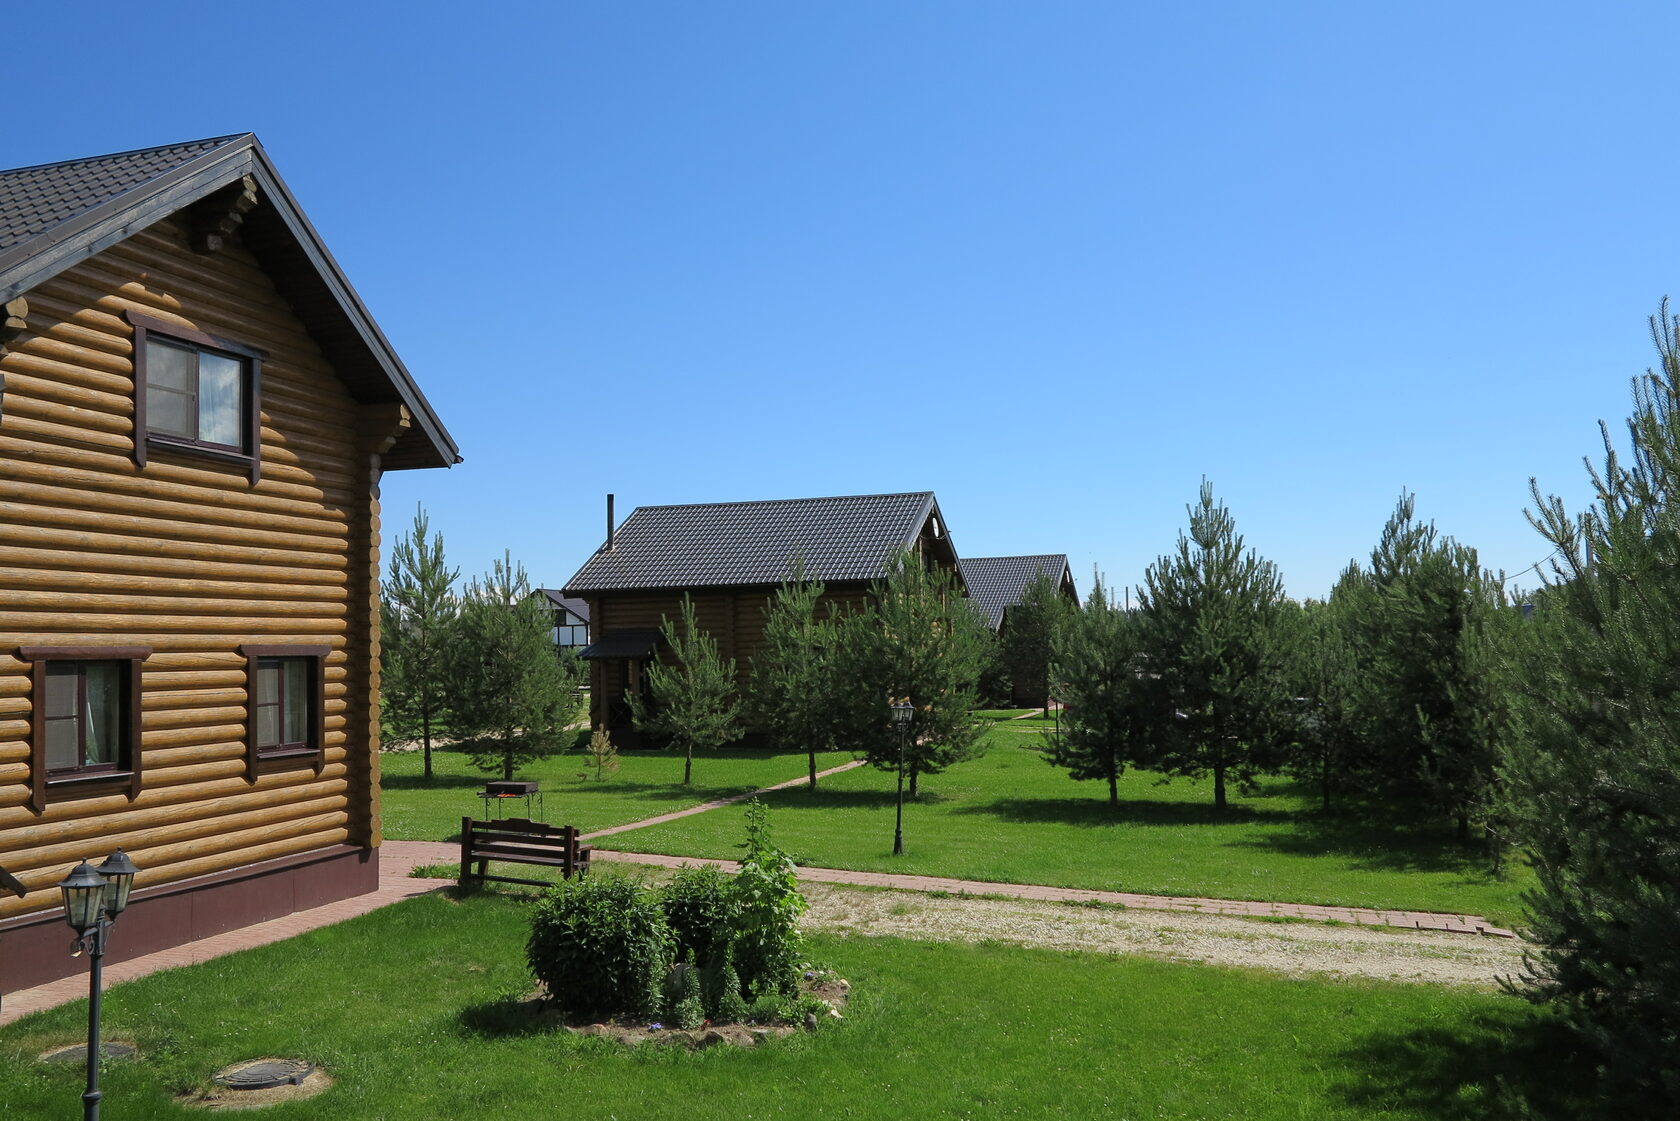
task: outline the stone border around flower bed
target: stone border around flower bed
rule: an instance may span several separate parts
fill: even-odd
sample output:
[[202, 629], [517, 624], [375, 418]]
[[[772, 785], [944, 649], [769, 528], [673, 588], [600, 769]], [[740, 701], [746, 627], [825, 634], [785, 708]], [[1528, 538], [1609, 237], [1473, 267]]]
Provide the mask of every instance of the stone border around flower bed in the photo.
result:
[[764, 1024], [757, 1023], [707, 1024], [691, 1031], [624, 1019], [569, 1025], [561, 1011], [539, 993], [525, 1002], [530, 1013], [540, 1021], [579, 1036], [607, 1038], [631, 1047], [652, 1044], [683, 1047], [692, 1051], [727, 1045], [743, 1048], [755, 1047], [770, 1039], [785, 1037], [799, 1031], [816, 1031], [826, 1019], [843, 1020], [843, 1010], [850, 997], [851, 985], [846, 979], [822, 978], [802, 988], [802, 992], [817, 998], [829, 1007], [828, 1016], [823, 1018], [814, 1012], [807, 1015], [803, 1024], [784, 1022]]

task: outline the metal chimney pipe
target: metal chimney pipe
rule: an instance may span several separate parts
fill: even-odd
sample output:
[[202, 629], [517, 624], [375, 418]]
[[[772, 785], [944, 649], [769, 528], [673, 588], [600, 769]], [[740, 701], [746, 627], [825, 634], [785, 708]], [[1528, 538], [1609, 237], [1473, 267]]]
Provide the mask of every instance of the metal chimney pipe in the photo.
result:
[[607, 531], [606, 546], [609, 551], [615, 548], [614, 494], [608, 493], [606, 497], [606, 513]]

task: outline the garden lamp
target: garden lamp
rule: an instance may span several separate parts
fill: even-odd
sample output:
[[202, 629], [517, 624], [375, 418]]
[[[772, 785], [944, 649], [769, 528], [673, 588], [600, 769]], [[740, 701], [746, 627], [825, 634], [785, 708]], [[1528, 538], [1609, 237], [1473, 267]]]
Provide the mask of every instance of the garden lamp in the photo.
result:
[[79, 935], [72, 946], [72, 956], [89, 953], [90, 972], [86, 1090], [83, 1095], [84, 1121], [98, 1121], [102, 1094], [99, 1087], [101, 991], [102, 963], [107, 935], [117, 916], [126, 908], [137, 867], [121, 848], [96, 868], [84, 859], [58, 885], [63, 897], [66, 921]]
[[88, 862], [84, 861], [73, 869], [67, 877], [57, 885], [62, 893], [66, 922], [81, 935], [85, 936], [98, 925], [107, 884], [106, 878]]
[[96, 871], [105, 878], [106, 884], [102, 902], [103, 910], [113, 920], [126, 908], [134, 878], [138, 871], [137, 867], [122, 849], [117, 849]]
[[906, 739], [914, 714], [914, 707], [909, 698], [905, 697], [898, 700], [889, 702], [893, 723], [897, 733], [899, 754], [896, 813], [893, 855], [903, 855], [902, 819], [903, 797], [904, 753]]

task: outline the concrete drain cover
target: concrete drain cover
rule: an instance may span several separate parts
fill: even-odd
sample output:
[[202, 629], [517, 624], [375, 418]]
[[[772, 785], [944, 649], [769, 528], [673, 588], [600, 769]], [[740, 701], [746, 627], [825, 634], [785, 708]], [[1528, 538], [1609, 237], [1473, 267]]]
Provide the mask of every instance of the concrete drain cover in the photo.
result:
[[240, 1091], [266, 1090], [288, 1085], [301, 1086], [315, 1069], [314, 1064], [306, 1061], [287, 1059], [264, 1059], [237, 1065], [226, 1069], [213, 1077], [213, 1081], [229, 1090]]
[[[41, 1061], [51, 1063], [85, 1063], [88, 1050], [86, 1043], [81, 1043], [51, 1050], [39, 1055]], [[123, 1060], [135, 1058], [136, 1050], [134, 1044], [118, 1041], [106, 1041], [101, 1044], [100, 1053], [104, 1060]]]

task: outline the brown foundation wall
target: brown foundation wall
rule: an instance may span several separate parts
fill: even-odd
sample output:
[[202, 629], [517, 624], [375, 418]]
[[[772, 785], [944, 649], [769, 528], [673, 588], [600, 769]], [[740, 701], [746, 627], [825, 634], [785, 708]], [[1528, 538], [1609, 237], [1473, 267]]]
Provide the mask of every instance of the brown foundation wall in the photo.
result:
[[[111, 964], [378, 889], [378, 851], [344, 844], [295, 856], [245, 866], [217, 874], [135, 893], [108, 938], [106, 961]], [[61, 908], [0, 923], [0, 994], [24, 989], [87, 970], [86, 960], [68, 955], [74, 933], [64, 922]]]

